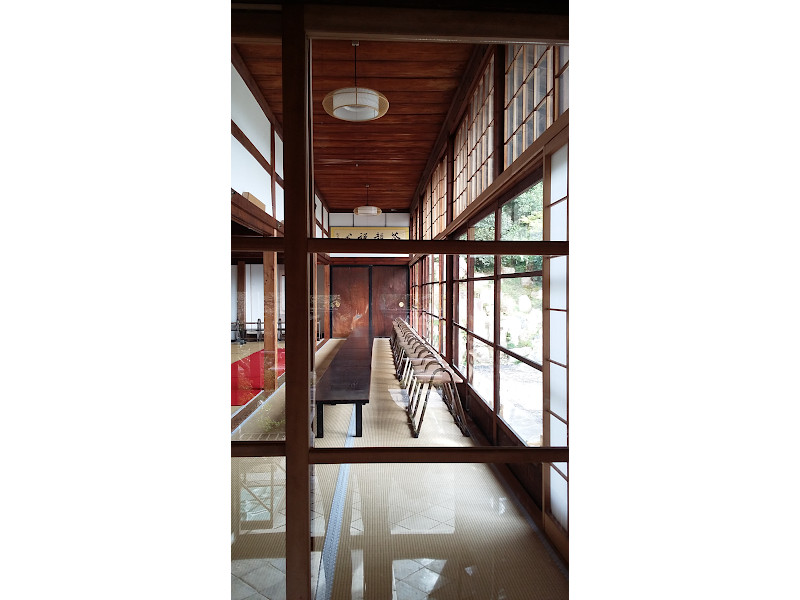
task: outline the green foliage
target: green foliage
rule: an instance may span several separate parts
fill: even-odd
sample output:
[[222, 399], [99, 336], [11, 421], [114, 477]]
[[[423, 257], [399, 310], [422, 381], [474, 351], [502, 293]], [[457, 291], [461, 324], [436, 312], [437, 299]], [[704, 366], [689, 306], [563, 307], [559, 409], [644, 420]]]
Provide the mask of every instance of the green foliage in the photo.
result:
[[[539, 182], [502, 206], [501, 213], [501, 240], [534, 241], [543, 239], [543, 183]], [[527, 272], [542, 270], [542, 256], [519, 256], [507, 255], [501, 257], [501, 273]], [[491, 214], [474, 225], [474, 240], [495, 240], [495, 214]], [[494, 256], [475, 256], [475, 275], [492, 273], [494, 267]]]

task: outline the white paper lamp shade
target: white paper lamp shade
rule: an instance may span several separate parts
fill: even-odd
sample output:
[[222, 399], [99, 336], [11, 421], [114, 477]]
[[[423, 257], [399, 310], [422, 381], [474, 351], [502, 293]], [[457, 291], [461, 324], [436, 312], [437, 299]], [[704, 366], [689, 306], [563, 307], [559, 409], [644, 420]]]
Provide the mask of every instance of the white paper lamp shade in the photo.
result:
[[381, 214], [382, 210], [376, 206], [368, 205], [360, 206], [353, 210], [354, 214], [361, 216], [376, 216]]
[[386, 114], [389, 106], [389, 102], [384, 95], [372, 89], [360, 87], [350, 87], [335, 90], [327, 94], [323, 100], [323, 107], [328, 114], [342, 120], [356, 122], [374, 120]]

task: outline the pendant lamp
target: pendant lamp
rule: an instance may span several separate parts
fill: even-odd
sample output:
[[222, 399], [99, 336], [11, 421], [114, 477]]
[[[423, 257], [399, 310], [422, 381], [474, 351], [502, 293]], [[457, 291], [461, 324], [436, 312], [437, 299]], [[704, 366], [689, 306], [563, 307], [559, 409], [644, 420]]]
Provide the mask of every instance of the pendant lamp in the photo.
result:
[[354, 49], [354, 86], [335, 90], [327, 94], [323, 100], [323, 107], [329, 115], [342, 120], [356, 122], [370, 121], [381, 117], [388, 111], [389, 103], [384, 95], [370, 88], [358, 87], [357, 83], [356, 54], [359, 41], [352, 42]]
[[368, 201], [368, 197], [369, 183], [366, 186], [367, 193], [367, 197], [366, 204], [362, 206], [357, 207], [353, 211], [355, 215], [364, 216], [376, 216], [381, 214], [382, 210], [378, 207], [369, 205]]

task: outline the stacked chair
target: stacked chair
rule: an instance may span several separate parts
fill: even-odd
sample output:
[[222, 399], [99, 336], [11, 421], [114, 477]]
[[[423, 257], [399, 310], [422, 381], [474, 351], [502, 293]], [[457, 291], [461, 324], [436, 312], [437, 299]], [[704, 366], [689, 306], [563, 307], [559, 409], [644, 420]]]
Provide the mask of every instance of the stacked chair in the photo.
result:
[[456, 386], [463, 381], [449, 366], [440, 355], [418, 335], [408, 323], [401, 319], [395, 319], [390, 340], [394, 361], [396, 376], [408, 396], [407, 410], [413, 437], [418, 437], [421, 428], [431, 391], [434, 387], [438, 390], [454, 421], [464, 435], [469, 436], [466, 419]]

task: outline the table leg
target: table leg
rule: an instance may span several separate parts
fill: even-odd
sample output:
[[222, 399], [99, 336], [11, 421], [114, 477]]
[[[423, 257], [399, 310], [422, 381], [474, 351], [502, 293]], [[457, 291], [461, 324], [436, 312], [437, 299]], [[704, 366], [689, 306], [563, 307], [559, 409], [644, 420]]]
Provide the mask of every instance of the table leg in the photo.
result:
[[317, 420], [317, 429], [315, 437], [320, 438], [324, 437], [324, 425], [323, 410], [324, 404], [316, 404]]
[[356, 437], [362, 437], [362, 404], [356, 402], [355, 406], [356, 412], [356, 434], [355, 432]]

